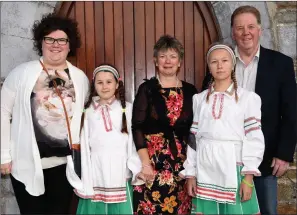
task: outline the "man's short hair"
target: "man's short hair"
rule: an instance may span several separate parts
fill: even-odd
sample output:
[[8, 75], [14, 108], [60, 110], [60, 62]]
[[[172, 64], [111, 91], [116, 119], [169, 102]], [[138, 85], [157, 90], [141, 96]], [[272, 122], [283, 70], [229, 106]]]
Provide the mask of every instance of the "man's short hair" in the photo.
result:
[[250, 13], [254, 15], [256, 17], [257, 21], [258, 24], [261, 25], [261, 17], [260, 13], [255, 7], [247, 5], [239, 7], [233, 12], [233, 13], [231, 17], [231, 27], [233, 27], [235, 17], [238, 15], [245, 13]]

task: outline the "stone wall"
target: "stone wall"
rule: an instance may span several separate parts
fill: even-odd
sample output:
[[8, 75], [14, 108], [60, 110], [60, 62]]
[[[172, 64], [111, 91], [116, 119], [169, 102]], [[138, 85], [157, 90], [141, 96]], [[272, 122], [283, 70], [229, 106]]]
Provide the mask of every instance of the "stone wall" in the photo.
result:
[[38, 58], [34, 51], [32, 51], [33, 46], [31, 28], [35, 20], [40, 20], [43, 15], [50, 12], [53, 12], [56, 2], [1, 2], [1, 77], [6, 77], [9, 72], [16, 66], [24, 62], [32, 60]]
[[295, 67], [295, 72], [297, 72], [297, 53], [296, 49], [297, 43], [296, 44], [297, 20], [297, 2], [292, 1], [290, 2], [267, 2], [267, 6], [275, 37], [275, 49], [293, 58], [294, 63]]
[[[271, 18], [272, 26], [275, 32], [276, 49], [288, 55], [293, 58], [294, 63], [295, 67], [295, 72], [297, 75], [297, 53], [296, 48], [297, 14], [297, 2], [267, 2], [268, 9]], [[290, 167], [286, 175], [282, 177], [278, 180], [278, 201], [280, 206], [287, 205], [284, 210], [281, 210], [280, 213], [287, 214], [288, 212], [297, 213], [296, 206], [296, 197], [297, 193], [296, 178], [296, 160], [297, 156], [295, 152], [295, 156], [294, 163]]]
[[[0, 2], [1, 12], [1, 87], [4, 79], [13, 68], [20, 64], [37, 58], [38, 57], [32, 49], [33, 47], [31, 28], [35, 20], [40, 20], [43, 15], [53, 11], [56, 5], [56, 1], [46, 2], [42, 2]], [[0, 214], [20, 214], [13, 191], [9, 176], [2, 177], [0, 182], [1, 184], [1, 195]]]

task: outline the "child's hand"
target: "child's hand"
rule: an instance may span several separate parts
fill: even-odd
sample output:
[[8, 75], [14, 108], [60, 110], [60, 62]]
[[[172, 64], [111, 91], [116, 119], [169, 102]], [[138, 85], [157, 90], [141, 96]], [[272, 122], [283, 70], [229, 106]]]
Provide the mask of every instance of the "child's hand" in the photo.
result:
[[187, 187], [187, 191], [189, 196], [196, 197], [196, 178], [194, 177], [192, 178], [187, 178], [186, 181]]
[[240, 197], [242, 202], [244, 202], [250, 200], [252, 195], [253, 189], [254, 188], [249, 185], [253, 185], [253, 176], [249, 175], [246, 175], [244, 179], [247, 183], [244, 183], [242, 180], [240, 187]]

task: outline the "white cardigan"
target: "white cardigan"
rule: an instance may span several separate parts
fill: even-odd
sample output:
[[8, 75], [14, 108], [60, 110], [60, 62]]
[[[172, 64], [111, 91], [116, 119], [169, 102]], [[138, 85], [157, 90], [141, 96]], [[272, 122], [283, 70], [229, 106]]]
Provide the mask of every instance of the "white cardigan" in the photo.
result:
[[[34, 196], [38, 196], [44, 194], [45, 191], [43, 171], [39, 151], [35, 137], [32, 119], [30, 99], [31, 94], [36, 82], [42, 71], [42, 67], [39, 61], [35, 60], [21, 64], [11, 71], [7, 77], [1, 89], [1, 164], [7, 163], [12, 161], [12, 170], [11, 175], [24, 184], [28, 193]], [[84, 107], [84, 102], [89, 90], [89, 81], [84, 72], [67, 61], [69, 72], [74, 85], [76, 99], [73, 117], [70, 125], [73, 143], [79, 142], [79, 131], [82, 111]], [[12, 118], [11, 124], [9, 123]]]

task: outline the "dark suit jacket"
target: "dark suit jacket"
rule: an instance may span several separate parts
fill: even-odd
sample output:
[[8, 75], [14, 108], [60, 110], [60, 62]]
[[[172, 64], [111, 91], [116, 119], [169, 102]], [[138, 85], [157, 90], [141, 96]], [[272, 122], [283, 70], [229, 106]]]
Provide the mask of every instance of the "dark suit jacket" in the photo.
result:
[[[263, 160], [259, 168], [263, 176], [272, 174], [271, 164], [273, 157], [290, 162], [292, 162], [297, 140], [297, 127], [296, 123], [297, 119], [296, 90], [296, 83], [293, 62], [291, 58], [279, 52], [268, 49], [261, 46], [260, 49], [260, 54], [257, 72], [255, 92], [261, 97], [262, 103], [261, 112], [262, 110], [262, 129], [265, 140], [265, 151]], [[209, 72], [208, 71], [204, 80], [202, 88], [203, 90], [207, 88], [210, 78]]]

